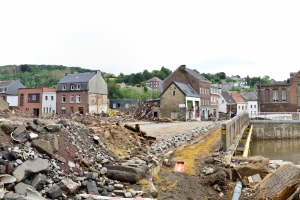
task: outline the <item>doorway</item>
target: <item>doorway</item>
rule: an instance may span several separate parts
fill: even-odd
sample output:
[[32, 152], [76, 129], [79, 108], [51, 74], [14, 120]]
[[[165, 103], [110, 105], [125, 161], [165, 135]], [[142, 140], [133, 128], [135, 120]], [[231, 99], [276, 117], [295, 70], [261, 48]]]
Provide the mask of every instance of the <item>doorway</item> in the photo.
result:
[[39, 115], [39, 109], [37, 108], [33, 108], [33, 115], [36, 117], [40, 116]]
[[83, 107], [78, 107], [78, 110], [80, 114], [83, 114], [84, 112]]

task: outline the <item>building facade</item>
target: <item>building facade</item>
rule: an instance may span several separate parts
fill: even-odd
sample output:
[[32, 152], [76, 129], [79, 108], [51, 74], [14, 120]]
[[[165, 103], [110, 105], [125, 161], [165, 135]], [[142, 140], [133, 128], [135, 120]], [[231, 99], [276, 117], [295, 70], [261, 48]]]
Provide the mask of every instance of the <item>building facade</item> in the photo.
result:
[[262, 84], [259, 88], [259, 106], [260, 112], [300, 112], [300, 72], [295, 72], [297, 73], [290, 73], [290, 78], [285, 82], [275, 82], [275, 81], [270, 84]]
[[163, 81], [157, 77], [154, 77], [146, 81], [146, 87], [148, 87], [154, 90], [161, 91], [161, 84]]
[[42, 99], [42, 110], [43, 116], [51, 115], [56, 113], [56, 89], [52, 88], [43, 88]]
[[234, 114], [239, 115], [244, 113], [248, 113], [247, 102], [245, 98], [241, 95], [240, 91], [228, 91], [228, 92], [232, 97], [235, 101], [237, 105], [236, 113]]
[[211, 97], [210, 96], [210, 84], [212, 83], [205, 78], [196, 70], [190, 69], [185, 66], [187, 65], [181, 65], [170, 75], [164, 80], [163, 85], [163, 90], [165, 90], [169, 85], [172, 81], [174, 81], [190, 85], [200, 96], [201, 101], [198, 107], [199, 111], [199, 113], [203, 113], [205, 114], [205, 118], [207, 119], [211, 111], [210, 104]]
[[[43, 105], [48, 105], [42, 102], [45, 101], [44, 94], [46, 94], [50, 92], [50, 91], [55, 92], [55, 89], [51, 88], [19, 88], [18, 93], [18, 103], [19, 101], [18, 109], [25, 114], [32, 116], [38, 117], [46, 115], [52, 114], [55, 109], [55, 107], [54, 108], [49, 106], [47, 111], [46, 108], [44, 113]], [[52, 105], [55, 106], [54, 104]]]
[[246, 99], [247, 103], [248, 112], [250, 117], [254, 116], [258, 114], [258, 100], [257, 93], [255, 92], [241, 92], [241, 95]]
[[172, 81], [161, 94], [161, 103], [160, 101], [161, 109], [161, 113], [162, 117], [166, 117], [170, 118], [174, 120], [184, 121], [189, 120], [200, 120], [200, 110], [199, 112], [200, 97], [199, 95], [190, 85], [173, 81]]
[[18, 89], [21, 88], [25, 88], [25, 87], [19, 80], [16, 80], [12, 81], [0, 81], [0, 98], [8, 102], [10, 108], [17, 108], [18, 106]]
[[219, 117], [219, 99], [221, 95], [221, 90], [219, 89], [219, 85], [217, 84], [211, 84], [210, 87], [210, 112], [214, 118], [218, 119]]
[[57, 102], [56, 100], [57, 108], [57, 112], [60, 114], [70, 116], [76, 112], [81, 114], [90, 113], [96, 113], [107, 112], [108, 104], [108, 96], [107, 85], [102, 77], [100, 71], [96, 72], [76, 74], [67, 74], [58, 82], [56, 91], [57, 95]]

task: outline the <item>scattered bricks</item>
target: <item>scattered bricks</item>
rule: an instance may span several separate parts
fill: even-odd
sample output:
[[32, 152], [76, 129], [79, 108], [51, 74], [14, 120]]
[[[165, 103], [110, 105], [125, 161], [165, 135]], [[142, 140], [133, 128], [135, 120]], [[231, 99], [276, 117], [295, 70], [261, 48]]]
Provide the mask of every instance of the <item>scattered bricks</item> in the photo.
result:
[[59, 185], [55, 184], [51, 187], [51, 188], [46, 191], [47, 196], [51, 199], [55, 199], [61, 196], [62, 196], [62, 191]]
[[62, 184], [62, 189], [63, 193], [67, 195], [72, 194], [76, 194], [80, 186], [79, 184], [75, 182], [70, 179], [66, 178], [65, 178], [61, 180]]
[[96, 181], [89, 181], [91, 182], [87, 182], [87, 189], [89, 194], [99, 195], [97, 186], [95, 182]]
[[40, 173], [36, 175], [31, 184], [31, 186], [33, 186], [37, 191], [38, 189], [38, 191], [42, 189], [45, 184], [47, 179], [45, 175], [44, 174], [40, 174]]
[[7, 165], [7, 169], [6, 169], [8, 174], [12, 174], [14, 170], [15, 167], [13, 162], [9, 162]]

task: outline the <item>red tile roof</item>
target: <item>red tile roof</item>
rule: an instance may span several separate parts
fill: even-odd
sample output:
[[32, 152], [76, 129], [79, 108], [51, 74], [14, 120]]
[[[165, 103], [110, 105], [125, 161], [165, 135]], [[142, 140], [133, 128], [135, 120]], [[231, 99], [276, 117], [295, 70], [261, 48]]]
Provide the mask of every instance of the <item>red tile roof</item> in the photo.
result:
[[242, 103], [246, 102], [245, 98], [239, 93], [241, 92], [233, 91], [228, 91], [228, 92], [237, 103]]

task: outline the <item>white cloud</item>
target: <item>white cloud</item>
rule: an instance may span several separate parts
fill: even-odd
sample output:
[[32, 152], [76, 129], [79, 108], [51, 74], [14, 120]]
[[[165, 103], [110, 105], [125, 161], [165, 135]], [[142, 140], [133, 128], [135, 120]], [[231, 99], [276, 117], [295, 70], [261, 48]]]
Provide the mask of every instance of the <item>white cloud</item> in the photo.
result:
[[256, 76], [269, 75], [277, 80], [283, 80], [288, 78], [290, 71], [299, 71], [300, 55], [300, 25], [297, 20], [300, 16], [300, 1], [225, 1], [91, 1], [32, 1], [0, 1], [0, 46], [0, 65], [15, 64], [59, 64], [69, 66], [78, 66], [91, 69], [98, 69], [106, 72], [118, 74], [122, 72], [126, 74], [139, 72], [145, 69], [152, 70], [159, 69], [163, 66], [175, 70], [179, 65], [184, 64], [205, 73], [214, 73], [222, 71], [229, 75], [234, 74]]

